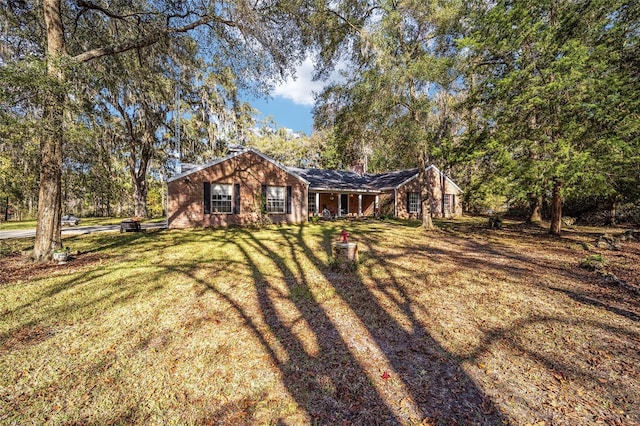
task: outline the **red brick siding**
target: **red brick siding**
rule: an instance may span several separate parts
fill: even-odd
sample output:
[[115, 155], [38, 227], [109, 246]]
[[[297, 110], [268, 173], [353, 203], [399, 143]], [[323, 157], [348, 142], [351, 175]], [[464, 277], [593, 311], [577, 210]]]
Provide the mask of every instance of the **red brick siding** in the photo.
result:
[[[407, 192], [416, 192], [420, 193], [419, 179], [415, 178], [406, 184], [397, 189], [397, 217], [402, 218], [419, 218], [422, 214], [409, 213], [407, 210]], [[433, 216], [441, 216], [442, 207], [442, 181], [434, 169], [430, 169], [427, 178], [430, 179], [432, 193], [431, 206], [431, 211]], [[461, 193], [452, 183], [445, 179], [445, 194], [451, 194], [455, 195], [455, 205], [452, 213], [446, 215], [449, 217], [461, 216], [462, 212], [461, 201]]]
[[320, 200], [319, 209], [321, 215], [324, 208], [325, 207], [330, 210], [333, 215], [337, 214], [338, 206], [338, 194], [333, 194], [333, 200], [331, 200], [331, 194], [327, 193], [320, 193], [319, 196], [319, 202]]
[[389, 216], [395, 216], [395, 212], [394, 203], [395, 202], [394, 195], [394, 191], [379, 194], [379, 203], [380, 215]]
[[[255, 219], [260, 207], [262, 185], [292, 186], [291, 214], [268, 214], [274, 223], [298, 223], [305, 222], [307, 218], [307, 185], [298, 178], [253, 152], [249, 151], [232, 158], [168, 183], [169, 219], [169, 228], [210, 227], [223, 227], [231, 225], [248, 225]], [[204, 182], [227, 184], [240, 184], [240, 214], [204, 214]]]
[[[442, 179], [438, 177], [432, 168], [432, 177], [434, 184], [433, 188], [432, 209], [433, 216], [441, 216], [442, 208]], [[448, 180], [444, 179], [445, 194], [455, 195], [455, 203], [450, 212], [447, 212], [447, 217], [458, 217], [462, 215], [461, 192]]]
[[365, 216], [373, 216], [375, 213], [375, 195], [363, 195], [362, 198], [362, 215]]
[[406, 219], [409, 218], [417, 218], [421, 217], [420, 212], [416, 213], [409, 213], [407, 207], [407, 194], [410, 192], [415, 192], [420, 193], [420, 188], [419, 181], [417, 178], [412, 180], [406, 184], [397, 189], [397, 217]]

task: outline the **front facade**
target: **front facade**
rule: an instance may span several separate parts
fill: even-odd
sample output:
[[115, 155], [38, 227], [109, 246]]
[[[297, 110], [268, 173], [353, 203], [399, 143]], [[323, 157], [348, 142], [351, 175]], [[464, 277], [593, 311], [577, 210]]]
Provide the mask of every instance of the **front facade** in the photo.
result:
[[[315, 169], [286, 168], [255, 149], [246, 149], [168, 179], [168, 227], [173, 228], [242, 226], [256, 223], [265, 213], [273, 223], [303, 223], [311, 216], [349, 217], [377, 216], [382, 214], [402, 218], [421, 218], [418, 173], [416, 169], [374, 175], [358, 174], [353, 172]], [[460, 188], [434, 166], [427, 168], [427, 175], [431, 182], [433, 195], [431, 205], [433, 215], [453, 217], [462, 214]]]
[[[458, 217], [462, 215], [461, 195], [462, 191], [454, 182], [445, 175], [436, 167], [432, 165], [426, 169], [426, 177], [430, 182], [432, 194], [430, 206], [432, 215], [438, 217]], [[395, 189], [396, 210], [394, 216], [401, 218], [420, 218], [422, 214], [422, 206], [420, 202], [420, 184], [416, 169], [416, 174]]]
[[206, 227], [223, 227], [233, 225], [249, 225], [256, 222], [264, 211], [273, 223], [299, 223], [307, 220], [307, 192], [308, 182], [293, 174], [268, 157], [254, 150], [248, 150], [243, 152], [233, 154], [208, 164], [178, 175], [168, 180], [168, 227], [173, 228]]

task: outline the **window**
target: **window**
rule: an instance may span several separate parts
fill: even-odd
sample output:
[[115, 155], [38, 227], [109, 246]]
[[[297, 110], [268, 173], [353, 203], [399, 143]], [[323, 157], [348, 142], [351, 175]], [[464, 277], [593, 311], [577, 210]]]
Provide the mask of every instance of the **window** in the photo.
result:
[[211, 213], [216, 214], [230, 214], [233, 212], [232, 207], [232, 203], [233, 185], [229, 184], [211, 184]]
[[452, 194], [445, 194], [444, 201], [444, 210], [445, 214], [448, 214], [453, 212], [452, 207], [453, 209], [454, 201], [454, 195]]
[[317, 210], [316, 209], [316, 193], [312, 192], [308, 192], [308, 213], [311, 214], [315, 214]]
[[285, 213], [285, 187], [277, 186], [266, 186], [266, 209], [268, 213]]
[[420, 207], [419, 197], [419, 193], [415, 192], [409, 192], [408, 194], [407, 192], [408, 202], [407, 201], [408, 208], [408, 212], [411, 213], [419, 213]]

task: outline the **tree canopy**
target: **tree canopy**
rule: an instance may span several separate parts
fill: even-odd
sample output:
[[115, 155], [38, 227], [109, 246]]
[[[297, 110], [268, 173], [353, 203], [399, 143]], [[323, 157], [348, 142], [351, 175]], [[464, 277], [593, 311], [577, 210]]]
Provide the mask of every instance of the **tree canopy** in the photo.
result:
[[[133, 122], [128, 127], [128, 138], [137, 148], [130, 150], [130, 168], [135, 187], [144, 172], [144, 153], [133, 159], [135, 149], [149, 150], [161, 120], [152, 95], [159, 93], [158, 82], [147, 82], [147, 87], [117, 87], [114, 80], [82, 78], [127, 70], [118, 77], [127, 77], [138, 83], [144, 83], [144, 69], [161, 56], [148, 54], [151, 49], [167, 50], [167, 55], [163, 67], [166, 78], [180, 79], [185, 69], [191, 67], [171, 52], [193, 48], [198, 58], [220, 70], [229, 70], [240, 85], [259, 87], [275, 76], [283, 77], [311, 51], [316, 54], [319, 73], [328, 71], [340, 53], [339, 46], [350, 43], [351, 26], [367, 17], [369, 10], [365, 2], [314, 2], [302, 4], [294, 1], [248, 3], [240, 1], [220, 2], [169, 1], [109, 2], [47, 0], [31, 3], [9, 0], [2, 13], [4, 32], [2, 39], [11, 46], [3, 52], [3, 83], [13, 83], [3, 95], [19, 97], [31, 89], [40, 95], [35, 102], [27, 101], [40, 117], [40, 149], [38, 223], [34, 253], [35, 260], [48, 259], [55, 248], [61, 246], [60, 225], [62, 198], [61, 182], [64, 157], [64, 142], [70, 112], [79, 98], [75, 93], [87, 90], [100, 94], [105, 87], [110, 91], [111, 108], [121, 107], [120, 117], [126, 124], [133, 105], [122, 100], [143, 89], [144, 95], [137, 98], [139, 130], [132, 131]], [[31, 67], [38, 78], [20, 81], [19, 76]], [[10, 112], [22, 120], [26, 108], [17, 106]]]
[[549, 0], [526, 1], [424, 2], [403, 1], [380, 2], [375, 21], [359, 29], [362, 48], [352, 62], [344, 81], [325, 89], [316, 105], [316, 126], [333, 130], [336, 147], [347, 163], [369, 156], [371, 167], [385, 169], [414, 165], [418, 159], [437, 162], [471, 185], [466, 197], [501, 197], [505, 203], [530, 203], [530, 221], [540, 220], [540, 208], [544, 204], [549, 206], [552, 233], [560, 233], [563, 198], [588, 194], [637, 201], [638, 163], [638, 11], [625, 2]]
[[[1, 11], [0, 58], [0, 199], [13, 198], [23, 210], [39, 214], [34, 258], [46, 260], [60, 243], [61, 206], [73, 209], [72, 194], [85, 193], [97, 211], [110, 211], [129, 192], [136, 201], [135, 215], [146, 215], [147, 193], [165, 175], [171, 154], [199, 163], [223, 154], [229, 142], [256, 146], [285, 164], [344, 168], [363, 160], [373, 172], [435, 163], [467, 187], [466, 198], [479, 204], [527, 204], [531, 221], [539, 221], [543, 205], [549, 213], [551, 233], [560, 233], [563, 199], [588, 196], [602, 198], [614, 209], [618, 203], [640, 201], [640, 9], [622, 0], [425, 1], [396, 0], [224, 2], [166, 1], [6, 0]], [[274, 82], [286, 78], [307, 55], [315, 57], [316, 77], [324, 77], [340, 62], [343, 76], [320, 93], [314, 110], [317, 133], [310, 137], [292, 134], [269, 123], [254, 123], [252, 107], [241, 99], [240, 92], [266, 93]], [[424, 227], [431, 228], [429, 201], [432, 183], [421, 174]]]

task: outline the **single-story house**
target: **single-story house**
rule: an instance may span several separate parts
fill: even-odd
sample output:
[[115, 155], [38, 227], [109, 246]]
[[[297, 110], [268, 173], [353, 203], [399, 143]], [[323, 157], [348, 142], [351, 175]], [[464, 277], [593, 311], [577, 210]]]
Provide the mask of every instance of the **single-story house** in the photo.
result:
[[[349, 171], [293, 168], [284, 166], [254, 148], [240, 150], [206, 164], [192, 168], [168, 179], [168, 227], [173, 228], [206, 227], [222, 227], [232, 225], [247, 225], [255, 222], [261, 214], [267, 214], [273, 223], [301, 223], [307, 221], [309, 216], [318, 215], [327, 210], [335, 217], [351, 216], [356, 217], [371, 216], [383, 214], [401, 218], [418, 218], [421, 214], [418, 174], [418, 168], [379, 174], [360, 174]], [[433, 196], [431, 205], [433, 214], [439, 216], [444, 211], [447, 217], [462, 215], [460, 188], [432, 164], [427, 169], [427, 176], [431, 180]]]

